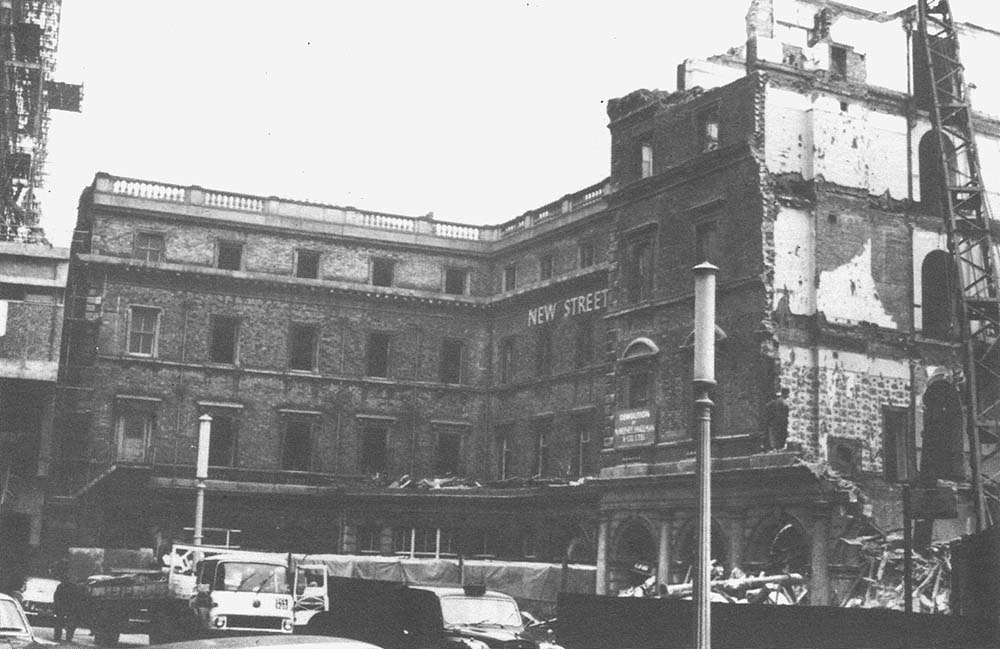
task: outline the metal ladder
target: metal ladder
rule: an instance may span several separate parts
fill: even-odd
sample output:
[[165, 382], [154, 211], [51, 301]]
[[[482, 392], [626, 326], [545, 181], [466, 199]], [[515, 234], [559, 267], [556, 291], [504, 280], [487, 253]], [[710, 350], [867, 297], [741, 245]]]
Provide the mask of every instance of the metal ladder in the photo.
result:
[[[1000, 455], [996, 426], [1000, 411], [1000, 299], [998, 293], [997, 258], [990, 231], [990, 217], [973, 130], [972, 117], [959, 54], [959, 44], [949, 3], [945, 0], [917, 0], [918, 34], [922, 41], [922, 51], [930, 81], [930, 118], [936, 132], [941, 175], [945, 182], [940, 208], [946, 221], [948, 249], [955, 261], [960, 288], [956, 307], [964, 354], [965, 383], [963, 393], [976, 505], [977, 531], [990, 525], [986, 497], [1000, 503], [994, 489], [987, 490], [984, 483], [999, 484], [995, 476], [984, 475], [984, 463]], [[984, 452], [983, 444], [993, 445], [992, 451]]]

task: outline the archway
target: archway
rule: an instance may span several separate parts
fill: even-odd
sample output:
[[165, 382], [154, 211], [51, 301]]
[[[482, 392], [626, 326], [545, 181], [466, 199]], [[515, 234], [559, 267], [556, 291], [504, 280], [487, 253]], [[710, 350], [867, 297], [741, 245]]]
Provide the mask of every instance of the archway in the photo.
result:
[[650, 526], [646, 521], [637, 518], [623, 523], [613, 545], [612, 560], [612, 593], [641, 585], [655, 571], [657, 563], [657, 544]]
[[804, 576], [809, 575], [811, 558], [810, 547], [810, 539], [799, 522], [789, 514], [785, 513], [760, 523], [749, 544], [743, 570], [748, 573], [762, 571], [768, 574], [797, 573]]

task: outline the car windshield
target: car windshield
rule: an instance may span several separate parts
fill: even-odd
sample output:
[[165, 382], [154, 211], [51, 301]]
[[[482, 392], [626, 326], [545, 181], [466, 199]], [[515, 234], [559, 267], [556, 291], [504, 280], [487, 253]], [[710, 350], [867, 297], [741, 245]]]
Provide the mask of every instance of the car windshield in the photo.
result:
[[259, 563], [225, 562], [217, 566], [215, 589], [227, 591], [289, 594], [285, 568], [280, 566]]
[[441, 605], [443, 618], [446, 625], [465, 625], [488, 624], [504, 626], [521, 626], [521, 621], [518, 607], [514, 601], [486, 596], [479, 597], [467, 596], [450, 596], [441, 598]]
[[17, 606], [14, 602], [6, 600], [0, 600], [0, 633], [7, 634], [29, 635], [30, 632]]

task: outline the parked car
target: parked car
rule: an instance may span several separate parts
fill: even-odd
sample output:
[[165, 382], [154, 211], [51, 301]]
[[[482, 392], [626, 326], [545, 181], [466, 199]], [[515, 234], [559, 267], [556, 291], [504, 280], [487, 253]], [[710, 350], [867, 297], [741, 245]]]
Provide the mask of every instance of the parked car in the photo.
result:
[[504, 593], [486, 589], [480, 586], [448, 587], [421, 586], [417, 588], [434, 593], [439, 599], [446, 637], [464, 642], [468, 646], [478, 641], [494, 649], [561, 649], [545, 634], [540, 638], [527, 631], [524, 619], [514, 598]]
[[254, 647], [258, 647], [270, 649], [381, 649], [377, 646], [357, 640], [338, 637], [303, 635], [270, 635], [216, 637], [156, 645], [152, 645], [150, 649], [240, 649]]
[[46, 646], [48, 644], [37, 641], [31, 626], [22, 608], [14, 598], [5, 594], [0, 594], [0, 647], [15, 649], [34, 648]]
[[51, 626], [54, 619], [54, 593], [59, 584], [59, 580], [39, 577], [28, 577], [23, 588], [20, 592], [21, 605], [32, 626]]

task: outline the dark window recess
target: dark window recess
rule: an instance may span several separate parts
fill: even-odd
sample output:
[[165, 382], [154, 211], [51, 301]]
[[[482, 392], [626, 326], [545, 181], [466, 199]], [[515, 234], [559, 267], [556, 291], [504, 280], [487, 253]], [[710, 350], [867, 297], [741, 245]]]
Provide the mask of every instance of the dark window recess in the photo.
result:
[[948, 381], [937, 381], [927, 388], [923, 397], [924, 412], [922, 438], [922, 449], [919, 470], [920, 481], [927, 484], [934, 484], [937, 479], [960, 480], [964, 478], [964, 429], [961, 399], [957, 390]]
[[594, 318], [585, 316], [578, 316], [576, 327], [575, 350], [575, 361], [576, 367], [584, 367], [590, 364], [594, 358]]
[[651, 296], [652, 270], [652, 245], [647, 241], [639, 241], [631, 244], [629, 260], [627, 267], [627, 289], [630, 302], [635, 302], [647, 299]]
[[302, 420], [290, 420], [285, 423], [282, 450], [282, 469], [293, 471], [308, 471], [311, 467], [313, 422]]
[[508, 425], [501, 427], [498, 438], [498, 466], [497, 475], [498, 479], [503, 480], [510, 478], [513, 474], [513, 428]]
[[720, 141], [719, 135], [720, 127], [718, 111], [714, 106], [703, 111], [699, 116], [699, 136], [700, 138], [699, 147], [702, 152], [712, 151], [718, 149]]
[[516, 353], [516, 339], [512, 337], [508, 337], [501, 341], [499, 358], [500, 376], [501, 383], [508, 384], [514, 380], [515, 373]]
[[590, 415], [577, 415], [572, 418], [572, 427], [574, 434], [575, 449], [571, 461], [571, 474], [575, 476], [588, 475], [592, 470], [592, 430], [592, 421]]
[[359, 461], [359, 469], [364, 473], [380, 473], [385, 471], [387, 466], [387, 440], [388, 430], [386, 426], [378, 424], [370, 424], [363, 427]]
[[237, 355], [239, 320], [235, 317], [223, 316], [212, 316], [211, 321], [210, 361], [218, 363], [235, 364]]
[[628, 375], [627, 400], [627, 404], [629, 408], [642, 408], [650, 404], [651, 378], [649, 372], [643, 371], [639, 371]]
[[579, 244], [579, 264], [580, 268], [585, 268], [594, 264], [595, 256], [594, 245], [588, 242]]
[[701, 222], [695, 225], [696, 251], [696, 264], [707, 261], [714, 264], [719, 264], [718, 237], [718, 231], [717, 224], [714, 220]]
[[231, 415], [213, 413], [212, 416], [210, 441], [209, 446], [209, 466], [235, 466], [237, 433], [235, 417]]
[[550, 375], [552, 371], [553, 349], [553, 337], [551, 327], [545, 326], [539, 326], [537, 330], [536, 355], [536, 376], [546, 376]]
[[243, 247], [240, 243], [220, 242], [218, 245], [218, 250], [217, 267], [221, 269], [232, 270], [241, 270], [242, 266], [242, 257]]
[[458, 474], [460, 471], [460, 462], [461, 434], [456, 432], [442, 432], [438, 433], [437, 454], [435, 465], [435, 471], [436, 475], [440, 476], [448, 474]]
[[[942, 165], [946, 163], [949, 170], [954, 170], [956, 163], [956, 156], [954, 147], [950, 138], [946, 136], [942, 139], [937, 130], [931, 130], [921, 137], [918, 148], [919, 187], [921, 203], [925, 211], [937, 216], [942, 215], [946, 209], [947, 186], [956, 184], [955, 174], [950, 171], [946, 174]], [[944, 146], [942, 157], [942, 142]]]
[[389, 354], [391, 339], [390, 334], [380, 333], [370, 333], [368, 336], [366, 356], [366, 376], [388, 378], [389, 362]]
[[952, 293], [950, 285], [951, 271], [953, 267], [950, 254], [939, 250], [929, 253], [924, 259], [921, 270], [921, 301], [922, 331], [925, 336], [944, 339], [952, 336]]
[[441, 383], [456, 384], [461, 383], [462, 373], [463, 341], [447, 339], [442, 342], [440, 372], [440, 379]]
[[909, 410], [902, 408], [885, 407], [883, 411], [883, 469], [886, 480], [893, 482], [903, 482], [911, 480], [915, 475], [915, 459], [911, 441], [909, 418]]
[[163, 234], [139, 232], [135, 234], [133, 254], [133, 258], [149, 262], [159, 262], [163, 260], [164, 244], [164, 239]]
[[535, 449], [535, 475], [543, 477], [549, 475], [549, 438], [552, 420], [546, 419], [535, 420], [533, 424], [536, 448]]
[[540, 278], [542, 280], [546, 280], [551, 278], [553, 274], [553, 257], [548, 255], [542, 257], [539, 262]]
[[395, 264], [394, 260], [382, 258], [376, 258], [372, 260], [372, 284], [378, 286], [389, 287], [393, 285]]
[[358, 529], [357, 536], [357, 552], [364, 554], [376, 554], [381, 552], [381, 537], [382, 533], [381, 528], [374, 526], [363, 526]]
[[516, 265], [509, 265], [504, 269], [503, 286], [503, 291], [510, 291], [515, 289], [517, 285], [517, 278]]
[[445, 294], [462, 295], [466, 293], [467, 289], [468, 271], [461, 269], [445, 269]]
[[845, 79], [847, 76], [847, 49], [839, 46], [831, 46], [830, 51], [830, 74], [833, 79]]
[[13, 301], [25, 301], [26, 297], [26, 291], [25, 286], [9, 284], [0, 284], [0, 300]]
[[319, 279], [320, 253], [315, 251], [299, 250], [296, 255], [296, 264], [295, 275], [300, 278]]
[[294, 324], [290, 328], [289, 355], [289, 369], [311, 371], [316, 368], [316, 363], [318, 336], [318, 327], [314, 325]]

